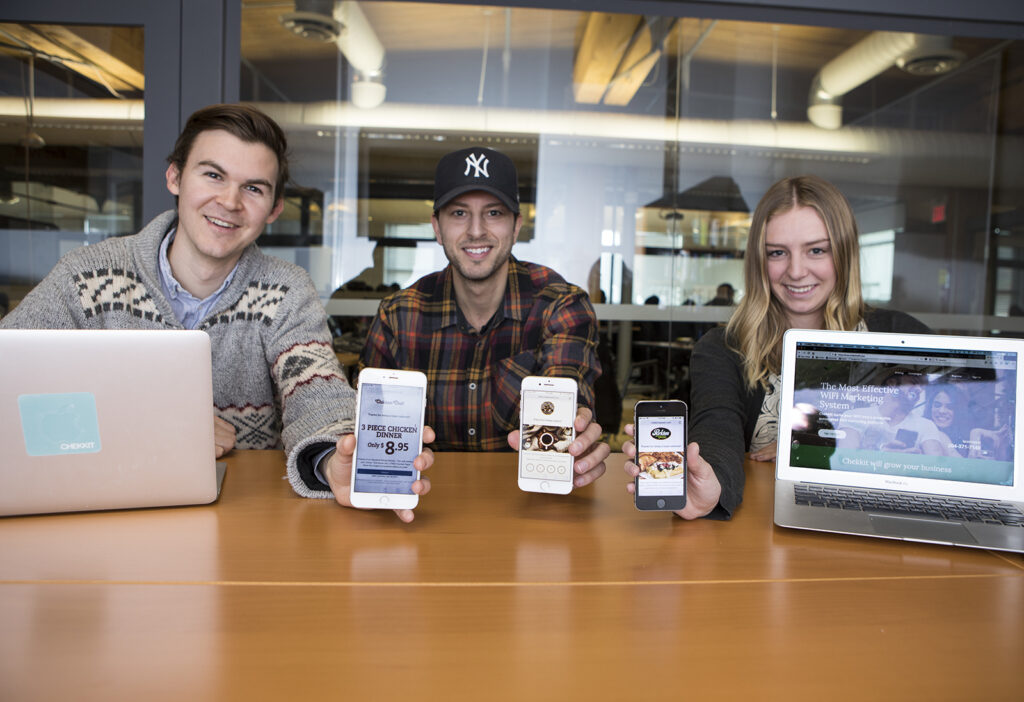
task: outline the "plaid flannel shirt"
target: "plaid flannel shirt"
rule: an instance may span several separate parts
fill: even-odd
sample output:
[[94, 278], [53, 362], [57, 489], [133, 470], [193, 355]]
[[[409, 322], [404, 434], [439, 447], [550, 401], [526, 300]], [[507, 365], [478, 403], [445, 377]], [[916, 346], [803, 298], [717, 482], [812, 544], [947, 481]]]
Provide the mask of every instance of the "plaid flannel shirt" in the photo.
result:
[[593, 385], [601, 370], [596, 351], [598, 322], [585, 291], [565, 281], [551, 269], [510, 258], [508, 281], [503, 305], [479, 332], [472, 329], [456, 303], [449, 266], [382, 300], [358, 366], [421, 370], [428, 378], [426, 422], [436, 430], [435, 450], [489, 451], [508, 449], [507, 434], [518, 428], [521, 380], [530, 374], [574, 378], [579, 386], [579, 404], [594, 408]]

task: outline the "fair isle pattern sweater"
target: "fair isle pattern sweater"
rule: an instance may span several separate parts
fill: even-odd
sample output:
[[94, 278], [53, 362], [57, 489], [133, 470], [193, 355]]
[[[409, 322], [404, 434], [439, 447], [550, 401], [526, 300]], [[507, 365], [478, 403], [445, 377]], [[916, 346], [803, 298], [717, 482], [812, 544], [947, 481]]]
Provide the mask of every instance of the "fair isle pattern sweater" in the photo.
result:
[[[330, 491], [312, 489], [299, 478], [298, 464], [353, 430], [354, 395], [334, 355], [324, 309], [305, 269], [264, 254], [253, 244], [242, 253], [233, 279], [210, 314], [196, 327], [211, 336], [215, 412], [235, 427], [237, 449], [284, 448], [288, 454], [288, 476], [297, 493], [311, 497], [331, 497]], [[0, 324], [0, 328], [151, 329], [182, 329], [161, 289], [158, 273], [158, 250], [164, 236], [176, 223], [176, 213], [170, 210], [157, 217], [135, 236], [113, 238], [69, 252]]]

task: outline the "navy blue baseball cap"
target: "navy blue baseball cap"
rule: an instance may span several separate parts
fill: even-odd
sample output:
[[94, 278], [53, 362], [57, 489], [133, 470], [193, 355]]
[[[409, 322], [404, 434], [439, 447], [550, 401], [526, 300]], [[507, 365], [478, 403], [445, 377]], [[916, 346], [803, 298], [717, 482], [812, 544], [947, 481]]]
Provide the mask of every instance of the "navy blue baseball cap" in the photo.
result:
[[485, 191], [494, 195], [516, 215], [520, 212], [517, 170], [511, 159], [504, 154], [489, 147], [471, 147], [452, 152], [442, 157], [436, 168], [434, 186], [434, 210], [438, 211], [451, 200], [462, 193], [478, 190]]

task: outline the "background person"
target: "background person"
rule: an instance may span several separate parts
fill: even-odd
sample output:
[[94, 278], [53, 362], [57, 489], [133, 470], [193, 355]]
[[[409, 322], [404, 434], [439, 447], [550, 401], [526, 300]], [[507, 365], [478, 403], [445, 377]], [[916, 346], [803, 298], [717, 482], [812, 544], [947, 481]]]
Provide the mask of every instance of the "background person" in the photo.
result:
[[735, 289], [730, 283], [722, 283], [717, 287], [715, 297], [707, 302], [705, 306], [730, 306], [734, 305]]
[[[704, 304], [706, 306], [734, 306], [735, 289], [730, 283], [722, 283], [716, 289], [716, 296]], [[717, 323], [706, 323], [697, 325], [696, 338], [699, 338], [718, 325]]]
[[[726, 327], [713, 328], [696, 344], [691, 362], [690, 444], [687, 449], [688, 481], [687, 506], [676, 514], [687, 519], [700, 517], [729, 518], [742, 501], [744, 452], [748, 450], [754, 460], [774, 460], [778, 417], [782, 337], [787, 328], [858, 330], [927, 333], [929, 329], [911, 316], [898, 312], [867, 308], [861, 296], [857, 226], [849, 204], [835, 186], [813, 175], [781, 179], [766, 192], [755, 210], [744, 260], [745, 294]], [[629, 458], [635, 457], [635, 445], [629, 441], [622, 448]], [[634, 477], [639, 469], [629, 460], [624, 465], [627, 474]]]

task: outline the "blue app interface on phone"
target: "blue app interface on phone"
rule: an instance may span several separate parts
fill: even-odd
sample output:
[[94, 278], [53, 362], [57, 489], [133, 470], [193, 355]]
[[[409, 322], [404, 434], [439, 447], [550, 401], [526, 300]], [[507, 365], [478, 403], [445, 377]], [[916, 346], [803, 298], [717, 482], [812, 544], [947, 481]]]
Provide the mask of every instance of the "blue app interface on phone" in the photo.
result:
[[358, 440], [355, 471], [355, 490], [359, 492], [397, 494], [412, 494], [411, 486], [417, 477], [413, 462], [419, 451], [422, 411], [424, 400], [424, 389], [417, 387], [388, 384], [361, 383]]

